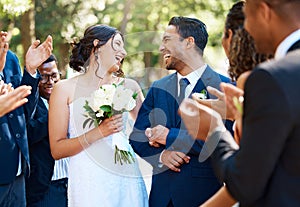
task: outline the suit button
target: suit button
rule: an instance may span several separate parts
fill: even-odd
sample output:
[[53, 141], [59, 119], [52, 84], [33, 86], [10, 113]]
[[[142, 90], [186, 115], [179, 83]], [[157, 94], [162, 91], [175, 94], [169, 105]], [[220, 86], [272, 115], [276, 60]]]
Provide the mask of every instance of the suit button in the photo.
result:
[[9, 114], [9, 118], [13, 118], [15, 116], [13, 114]]
[[20, 138], [21, 136], [18, 132], [16, 135], [16, 138]]

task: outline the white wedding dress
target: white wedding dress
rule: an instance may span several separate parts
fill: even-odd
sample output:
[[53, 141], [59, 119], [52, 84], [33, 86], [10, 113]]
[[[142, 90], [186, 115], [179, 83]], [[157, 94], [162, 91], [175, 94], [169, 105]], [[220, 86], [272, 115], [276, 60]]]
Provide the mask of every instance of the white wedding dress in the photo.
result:
[[[123, 164], [115, 163], [114, 158], [113, 135], [101, 139], [91, 145], [81, 152], [71, 157], [70, 158], [69, 168], [68, 199], [69, 207], [148, 207], [148, 197], [144, 181], [140, 172], [137, 159], [131, 164]], [[84, 98], [79, 98], [69, 105], [70, 112], [69, 123], [69, 136], [70, 138], [79, 136], [90, 129], [83, 129], [83, 123], [86, 118], [82, 115], [85, 113], [83, 107], [85, 100]], [[123, 139], [122, 145], [126, 145], [131, 152], [135, 156], [133, 150], [129, 144], [127, 135], [127, 139]], [[127, 118], [123, 118], [125, 124], [127, 122]]]

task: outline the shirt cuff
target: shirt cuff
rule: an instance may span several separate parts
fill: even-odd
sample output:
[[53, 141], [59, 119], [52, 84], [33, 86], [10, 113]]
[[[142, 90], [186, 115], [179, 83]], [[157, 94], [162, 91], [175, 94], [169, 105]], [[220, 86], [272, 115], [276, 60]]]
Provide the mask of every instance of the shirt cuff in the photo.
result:
[[158, 166], [160, 168], [164, 167], [163, 166], [162, 159], [162, 155], [165, 150], [164, 150], [160, 153]]

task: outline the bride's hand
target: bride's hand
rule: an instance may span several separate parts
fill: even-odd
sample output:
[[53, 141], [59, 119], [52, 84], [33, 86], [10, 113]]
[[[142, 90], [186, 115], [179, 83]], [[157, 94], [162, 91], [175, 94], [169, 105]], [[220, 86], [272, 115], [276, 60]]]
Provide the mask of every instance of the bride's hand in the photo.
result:
[[122, 114], [119, 114], [115, 115], [110, 118], [103, 120], [98, 127], [98, 128], [100, 132], [102, 137], [105, 137], [110, 135], [114, 133], [116, 133], [122, 131], [123, 127], [123, 125]]

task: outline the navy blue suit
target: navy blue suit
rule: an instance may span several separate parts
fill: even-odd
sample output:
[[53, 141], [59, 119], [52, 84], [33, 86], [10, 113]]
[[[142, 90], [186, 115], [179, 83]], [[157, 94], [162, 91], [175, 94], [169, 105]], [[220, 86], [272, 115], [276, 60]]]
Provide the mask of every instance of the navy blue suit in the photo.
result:
[[22, 77], [18, 59], [17, 56], [10, 51], [9, 50], [7, 54], [6, 63], [3, 72], [5, 79], [5, 83], [11, 83], [14, 88], [15, 88], [21, 85], [31, 85], [33, 89], [31, 95], [28, 96], [29, 101], [26, 105], [26, 110], [24, 107], [20, 107], [0, 118], [0, 164], [1, 168], [0, 173], [0, 184], [9, 184], [15, 179], [17, 172], [19, 160], [19, 151], [21, 152], [22, 164], [22, 172], [26, 175], [28, 175], [29, 165], [29, 155], [27, 139], [26, 126], [25, 116], [31, 116], [37, 102], [37, 86], [39, 81], [31, 76], [25, 69], [24, 72], [23, 79]]
[[[15, 88], [21, 85], [31, 85], [32, 89], [31, 94], [27, 97], [29, 102], [25, 104], [26, 107], [22, 106], [7, 114], [1, 117], [0, 118], [0, 168], [1, 166], [0, 175], [0, 206], [26, 206], [25, 193], [25, 188], [24, 175], [28, 177], [30, 169], [26, 125], [26, 117], [30, 117], [33, 113], [37, 102], [38, 94], [37, 87], [39, 82], [38, 78], [33, 78], [25, 69], [22, 77], [18, 59], [16, 55], [9, 50], [6, 57], [6, 63], [3, 72], [5, 83], [11, 83], [14, 88]], [[16, 176], [18, 171], [19, 161], [21, 161], [22, 174], [20, 176]], [[21, 160], [18, 160], [20, 156]]]
[[28, 205], [36, 202], [42, 199], [48, 190], [51, 182], [52, 174], [53, 176], [54, 160], [51, 154], [49, 141], [48, 124], [48, 110], [45, 105], [42, 99], [39, 97], [39, 101], [35, 111], [34, 116], [30, 118], [27, 125], [28, 135], [28, 139], [30, 156], [31, 170], [30, 177], [26, 179], [26, 197]]
[[[133, 131], [130, 136], [130, 142], [135, 152], [152, 165], [153, 169], [152, 184], [149, 201], [150, 206], [159, 207], [166, 207], [171, 200], [175, 207], [185, 206], [198, 206], [211, 196], [221, 187], [221, 183], [217, 180], [211, 167], [209, 159], [204, 162], [199, 162], [198, 158], [203, 145], [203, 141], [195, 141], [188, 133], [177, 111], [179, 104], [176, 97], [178, 93], [177, 84], [177, 74], [175, 73], [154, 82], [151, 87], [139, 112]], [[170, 170], [164, 166], [160, 168], [159, 161], [159, 156], [164, 149], [184, 152], [191, 157], [190, 164], [182, 164], [180, 173]], [[229, 82], [229, 79], [214, 72], [208, 65], [192, 92], [199, 92], [207, 86], [218, 88], [221, 82]], [[145, 129], [149, 127], [153, 127], [158, 125], [162, 125], [166, 127], [170, 130], [166, 141], [166, 146], [162, 146], [158, 148], [152, 147], [148, 144], [148, 139], [145, 135]], [[207, 98], [215, 98], [211, 96]]]

